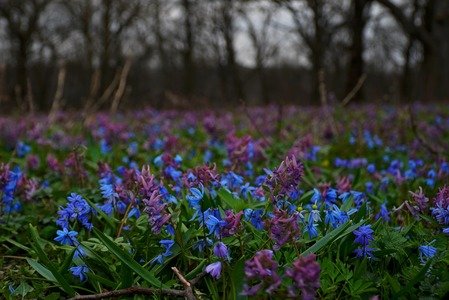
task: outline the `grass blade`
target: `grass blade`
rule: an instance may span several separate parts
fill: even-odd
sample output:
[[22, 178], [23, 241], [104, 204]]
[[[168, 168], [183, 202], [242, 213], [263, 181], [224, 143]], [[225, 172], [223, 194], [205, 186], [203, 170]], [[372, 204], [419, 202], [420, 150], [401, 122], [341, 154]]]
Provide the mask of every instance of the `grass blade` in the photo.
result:
[[144, 268], [139, 264], [127, 253], [121, 249], [110, 239], [106, 236], [100, 231], [95, 228], [92, 230], [97, 237], [121, 262], [125, 264], [140, 276], [154, 287], [158, 287], [165, 288], [165, 287], [154, 275]]

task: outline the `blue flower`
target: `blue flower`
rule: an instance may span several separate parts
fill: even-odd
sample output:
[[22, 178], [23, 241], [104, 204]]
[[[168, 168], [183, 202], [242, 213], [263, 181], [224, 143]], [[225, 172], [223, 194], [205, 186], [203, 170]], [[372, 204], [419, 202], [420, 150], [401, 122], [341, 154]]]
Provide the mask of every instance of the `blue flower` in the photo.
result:
[[162, 155], [157, 156], [156, 158], [154, 158], [153, 162], [156, 166], [160, 168], [163, 164]]
[[178, 154], [174, 157], [174, 162], [179, 165], [180, 164], [181, 164], [183, 160], [181, 156]]
[[87, 275], [86, 275], [89, 271], [88, 267], [84, 265], [79, 265], [81, 266], [75, 266], [70, 268], [69, 270], [71, 271], [72, 275], [79, 278], [79, 280], [83, 282], [84, 281], [87, 279]]
[[374, 240], [373, 233], [375, 232], [371, 229], [371, 225], [365, 225], [360, 227], [352, 233], [356, 236], [354, 241], [355, 243], [361, 245], [353, 252], [355, 252], [357, 257], [360, 258], [365, 257], [372, 258], [373, 256], [372, 252], [374, 249], [370, 247], [370, 243]]
[[241, 187], [240, 193], [243, 197], [244, 199], [248, 199], [248, 196], [252, 194], [256, 189], [255, 187], [251, 186], [250, 187], [250, 183], [247, 183]]
[[157, 262], [158, 264], [162, 264], [166, 258], [172, 255], [172, 251], [171, 250], [175, 242], [172, 240], [160, 240], [159, 244], [160, 243], [165, 249], [165, 252], [162, 253], [156, 256], [151, 262], [152, 263]]
[[357, 258], [364, 258], [362, 257], [372, 258], [373, 256], [372, 250], [373, 252], [374, 250], [374, 249], [368, 246], [364, 246], [362, 247], [358, 247], [358, 248], [354, 250], [354, 254], [355, 253]]
[[226, 224], [226, 222], [222, 220], [211, 214], [210, 214], [206, 216], [206, 211], [205, 214], [205, 224], [209, 231], [209, 234], [214, 234], [215, 236], [219, 236], [219, 235], [221, 228], [225, 226]]
[[167, 166], [164, 171], [166, 175], [167, 175], [174, 181], [179, 181], [182, 175], [182, 172], [171, 166]]
[[137, 154], [138, 150], [138, 144], [137, 142], [133, 142], [128, 145], [127, 152], [129, 156], [133, 156]]
[[165, 248], [165, 252], [162, 254], [166, 257], [172, 255], [172, 254], [171, 250], [175, 242], [173, 241], [175, 240], [161, 240], [159, 243]]
[[110, 182], [109, 178], [103, 178], [98, 182], [100, 183], [100, 187], [101, 193], [104, 199], [108, 200], [113, 201], [118, 197], [118, 195], [115, 191], [114, 187]]
[[319, 226], [316, 223], [310, 222], [310, 219], [306, 227], [306, 230], [309, 235], [310, 238], [312, 239], [318, 236], [318, 232], [316, 227]]
[[205, 269], [206, 273], [210, 274], [214, 279], [216, 279], [220, 278], [221, 274], [222, 266], [222, 264], [219, 260], [218, 262], [212, 263], [207, 266], [206, 267]]
[[371, 163], [371, 164], [368, 165], [367, 168], [368, 173], [372, 174], [376, 171], [376, 167], [375, 165]]
[[419, 257], [422, 264], [425, 264], [429, 259], [433, 257], [437, 254], [437, 250], [435, 247], [428, 245], [421, 245], [423, 246], [419, 246]]
[[195, 209], [200, 209], [200, 202], [203, 198], [204, 194], [204, 189], [201, 185], [201, 190], [197, 188], [191, 188], [190, 190], [190, 194], [186, 196], [187, 201], [188, 199], [189, 206]]
[[328, 204], [332, 204], [336, 202], [337, 196], [337, 190], [331, 188], [329, 189], [328, 189], [325, 196], [325, 200]]
[[442, 203], [437, 203], [437, 207], [431, 208], [432, 211], [432, 215], [440, 224], [447, 225], [449, 224], [449, 207], [444, 208]]
[[210, 238], [206, 238], [206, 240], [202, 239], [201, 239], [194, 243], [193, 247], [194, 249], [200, 251], [198, 252], [203, 252], [204, 250], [207, 246], [211, 246], [213, 242]]
[[[8, 214], [19, 210], [21, 207], [20, 203], [16, 200], [14, 195], [16, 191], [17, 186], [22, 176], [22, 173], [19, 167], [16, 167], [12, 170], [7, 170], [6, 176], [6, 182], [3, 187], [3, 194], [0, 205], [0, 210], [3, 206], [4, 213]], [[2, 192], [0, 188], [0, 193]], [[1, 214], [1, 209], [0, 212]]]
[[222, 176], [221, 182], [220, 182], [222, 186], [226, 187], [230, 190], [234, 190], [239, 188], [243, 185], [244, 181], [243, 177], [231, 171], [231, 172], [228, 173]]
[[263, 211], [262, 209], [255, 209], [257, 210], [249, 209], [245, 209], [244, 212], [245, 220], [249, 220], [254, 227], [259, 230], [261, 230], [265, 227], [264, 226], [262, 219]]
[[128, 218], [135, 217], [137, 220], [140, 217], [141, 213], [138, 207], [134, 207], [129, 211], [128, 215]]
[[74, 246], [78, 244], [78, 243], [76, 238], [78, 234], [78, 232], [74, 231], [70, 231], [66, 228], [63, 228], [63, 230], [57, 230], [57, 236], [54, 240], [59, 242], [63, 245], [67, 245]]
[[112, 149], [105, 139], [101, 139], [100, 144], [100, 150], [102, 154], [106, 154], [110, 153]]
[[313, 190], [314, 192], [310, 200], [310, 203], [317, 203], [321, 198], [321, 193], [319, 192], [317, 188], [314, 188]]
[[356, 237], [354, 241], [354, 242], [359, 244], [362, 245], [366, 245], [370, 243], [374, 238], [372, 234], [375, 232], [371, 229], [371, 225], [362, 225], [364, 226], [360, 226], [358, 229], [354, 230], [354, 234]]
[[377, 219], [381, 218], [386, 222], [390, 221], [389, 211], [388, 210], [386, 206], [386, 203], [383, 203], [381, 206], [379, 213], [375, 216], [376, 220], [379, 220]]
[[374, 189], [374, 186], [372, 182], [370, 181], [369, 181], [365, 183], [365, 189], [367, 194], [369, 194], [373, 193]]
[[104, 204], [99, 206], [99, 207], [103, 212], [109, 216], [111, 216], [113, 212], [113, 204], [111, 202], [107, 202]]
[[25, 157], [30, 151], [31, 153], [31, 147], [23, 142], [21, 141], [19, 141], [16, 148], [16, 152], [18, 157], [20, 158]]
[[62, 228], [69, 228], [69, 222], [72, 221], [78, 220], [86, 229], [91, 230], [93, 226], [92, 225], [89, 220], [90, 214], [91, 216], [92, 211], [88, 203], [79, 195], [75, 193], [71, 193], [69, 197], [67, 198], [68, 202], [67, 206], [65, 208], [61, 207], [58, 212], [59, 217], [55, 224], [59, 225]]

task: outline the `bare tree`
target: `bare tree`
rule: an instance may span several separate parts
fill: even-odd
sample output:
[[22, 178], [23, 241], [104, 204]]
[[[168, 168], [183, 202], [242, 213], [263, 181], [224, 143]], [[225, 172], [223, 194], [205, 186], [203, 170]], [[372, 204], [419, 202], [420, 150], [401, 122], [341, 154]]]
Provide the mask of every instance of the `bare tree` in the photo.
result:
[[[64, 2], [70, 14], [71, 12], [73, 25], [83, 38], [83, 44], [85, 47], [85, 60], [90, 76], [90, 86], [85, 107], [88, 110], [93, 107], [98, 107], [98, 104], [94, 104], [98, 97], [103, 98], [104, 94], [109, 94], [110, 89], [118, 88], [118, 79], [126, 60], [123, 54], [123, 43], [126, 37], [127, 30], [131, 28], [140, 16], [142, 2], [137, 0], [131, 1], [119, 0], [115, 1], [109, 0], [102, 0], [97, 2], [93, 2], [89, 0], [74, 0]], [[117, 84], [111, 88], [113, 82]]]
[[389, 0], [375, 0], [379, 3], [384, 6], [401, 26], [404, 32], [421, 43], [423, 49], [422, 70], [424, 77], [424, 92], [426, 100], [431, 100], [436, 98], [443, 99], [449, 97], [447, 88], [442, 88], [449, 86], [449, 59], [447, 54], [449, 50], [449, 14], [449, 2], [444, 0], [426, 0], [422, 5], [423, 13], [418, 24], [412, 17], [407, 16], [398, 4]]
[[284, 7], [290, 12], [294, 25], [294, 29], [301, 41], [307, 46], [308, 52], [308, 56], [311, 66], [311, 98], [316, 100], [320, 98], [320, 82], [326, 80], [326, 74], [325, 61], [327, 52], [331, 49], [329, 47], [331, 44], [333, 35], [335, 35], [337, 30], [343, 28], [344, 22], [340, 21], [336, 22], [325, 12], [331, 11], [332, 3], [321, 0], [305, 0], [301, 1], [287, 0], [274, 0], [280, 5]]
[[190, 0], [182, 0], [182, 5], [184, 12], [184, 32], [185, 30], [184, 39], [183, 59], [184, 71], [184, 93], [186, 97], [191, 98], [195, 87], [195, 68], [194, 57], [195, 43], [193, 29], [193, 13], [195, 8], [193, 7], [194, 3]]
[[[217, 35], [218, 39], [215, 44], [215, 48], [217, 55], [222, 88], [225, 94], [225, 98], [229, 101], [234, 103], [241, 99], [245, 99], [243, 84], [240, 76], [239, 67], [237, 60], [237, 55], [235, 47], [235, 37], [236, 33], [235, 16], [236, 6], [237, 4], [235, 0], [225, 0], [217, 3], [216, 14], [214, 17], [214, 31]], [[232, 86], [233, 93], [230, 93], [228, 87]]]
[[[16, 96], [20, 106], [29, 110], [33, 110], [34, 106], [29, 75], [29, 65], [30, 51], [35, 37], [39, 29], [39, 20], [44, 10], [50, 2], [50, 0], [32, 0], [28, 1], [12, 0], [0, 1], [0, 16], [6, 21], [9, 38], [12, 44], [13, 54], [15, 58], [16, 70], [16, 77], [15, 84]], [[27, 104], [22, 102], [26, 100]]]
[[266, 65], [269, 59], [273, 57], [277, 51], [277, 45], [272, 43], [269, 36], [269, 29], [272, 24], [273, 16], [275, 13], [275, 7], [269, 6], [262, 6], [259, 10], [262, 15], [260, 24], [255, 24], [255, 22], [249, 15], [248, 7], [244, 7], [240, 9], [240, 13], [244, 20], [247, 26], [248, 34], [250, 38], [252, 46], [255, 51], [255, 68], [261, 90], [262, 102], [265, 105], [270, 103], [270, 89], [266, 72]]
[[[368, 22], [371, 0], [352, 0], [351, 5], [349, 21], [350, 26], [349, 27], [351, 39], [351, 43], [349, 49], [349, 59], [348, 72], [346, 84], [346, 94], [350, 93], [354, 90], [354, 86], [364, 78], [364, 62], [363, 58], [364, 48], [364, 33], [367, 22]], [[363, 90], [361, 86], [353, 95], [353, 101], [360, 101], [363, 97]]]

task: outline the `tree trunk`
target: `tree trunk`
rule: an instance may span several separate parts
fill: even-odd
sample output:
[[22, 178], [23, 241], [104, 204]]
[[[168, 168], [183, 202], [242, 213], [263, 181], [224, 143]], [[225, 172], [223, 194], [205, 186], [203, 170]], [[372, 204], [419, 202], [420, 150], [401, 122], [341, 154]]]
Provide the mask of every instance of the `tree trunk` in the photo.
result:
[[234, 46], [234, 27], [232, 13], [232, 0], [227, 0], [223, 6], [223, 32], [224, 36], [226, 53], [228, 73], [232, 80], [237, 101], [245, 99], [242, 83], [239, 74], [238, 65], [236, 59], [236, 52]]
[[[365, 9], [369, 4], [367, 0], [353, 0], [351, 4], [352, 15], [351, 17], [350, 28], [352, 35], [352, 40], [350, 48], [350, 57], [345, 91], [347, 95], [352, 91], [354, 87], [363, 75], [364, 71], [364, 62], [363, 58], [364, 46], [364, 30], [367, 22], [367, 18], [365, 13]], [[353, 96], [353, 101], [359, 101], [363, 99], [363, 88], [360, 88]]]
[[184, 10], [185, 17], [184, 21], [185, 37], [185, 47], [183, 51], [184, 73], [184, 93], [186, 97], [190, 100], [193, 94], [195, 86], [195, 76], [194, 53], [194, 46], [193, 21], [193, 14], [192, 3], [188, 0], [183, 0], [182, 2]]
[[324, 71], [323, 70], [324, 51], [323, 40], [324, 36], [323, 19], [323, 5], [322, 1], [318, 0], [311, 0], [309, 4], [314, 14], [314, 29], [315, 33], [312, 47], [311, 51], [312, 71], [312, 86], [311, 97], [312, 101], [316, 103], [320, 103], [320, 81], [326, 76], [321, 76], [320, 72]]
[[19, 43], [19, 48], [17, 53], [16, 62], [17, 71], [16, 78], [16, 89], [17, 93], [16, 96], [20, 102], [22, 109], [27, 109], [27, 106], [25, 102], [28, 98], [28, 56], [28, 42], [26, 39], [20, 38]]

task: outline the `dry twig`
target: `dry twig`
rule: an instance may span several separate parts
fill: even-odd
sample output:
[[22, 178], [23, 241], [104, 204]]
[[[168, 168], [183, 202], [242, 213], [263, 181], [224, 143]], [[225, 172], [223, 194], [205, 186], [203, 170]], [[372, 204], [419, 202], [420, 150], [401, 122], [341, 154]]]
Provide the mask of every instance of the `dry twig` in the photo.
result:
[[156, 288], [134, 287], [95, 294], [87, 295], [78, 295], [69, 299], [70, 300], [93, 300], [111, 298], [124, 296], [141, 295], [145, 295], [149, 296], [160, 295], [175, 297], [183, 297], [189, 300], [196, 300], [193, 290], [194, 285], [198, 283], [207, 273], [203, 271], [190, 281], [188, 281], [176, 267], [172, 267], [173, 271], [185, 288], [183, 290], [162, 288], [158, 289]]

